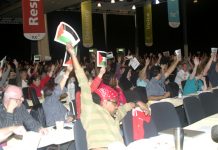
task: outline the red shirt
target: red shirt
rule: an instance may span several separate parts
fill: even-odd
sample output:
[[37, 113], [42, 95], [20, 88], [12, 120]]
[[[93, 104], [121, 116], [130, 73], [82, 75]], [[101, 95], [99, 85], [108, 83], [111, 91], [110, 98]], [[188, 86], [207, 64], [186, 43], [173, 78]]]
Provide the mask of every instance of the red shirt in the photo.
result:
[[42, 95], [41, 96], [41, 91], [45, 86], [49, 80], [51, 78], [47, 75], [42, 79], [40, 80], [40, 84], [41, 85], [37, 86], [36, 85], [32, 83], [30, 86], [31, 88], [32, 86], [35, 90], [37, 95], [37, 97], [41, 97]]

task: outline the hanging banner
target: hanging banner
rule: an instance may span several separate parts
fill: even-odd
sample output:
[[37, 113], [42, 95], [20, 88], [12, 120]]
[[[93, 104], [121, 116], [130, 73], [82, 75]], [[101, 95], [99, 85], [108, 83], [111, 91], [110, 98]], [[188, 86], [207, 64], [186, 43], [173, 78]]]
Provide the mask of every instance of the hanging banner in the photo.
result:
[[93, 41], [92, 24], [92, 7], [91, 0], [86, 1], [82, 2], [81, 3], [81, 7], [82, 23], [82, 32], [83, 46], [89, 48], [93, 46]]
[[44, 19], [43, 4], [43, 0], [22, 0], [22, 6], [23, 24], [23, 30], [25, 38], [29, 39], [30, 40], [41, 40], [45, 35], [45, 24]]
[[147, 0], [144, 6], [144, 24], [145, 40], [145, 45], [148, 46], [152, 46], [153, 44], [153, 40], [152, 25], [152, 7], [151, 0]]
[[180, 25], [180, 21], [179, 6], [179, 1], [177, 0], [167, 0], [168, 16], [168, 18], [169, 26], [173, 28], [178, 28]]

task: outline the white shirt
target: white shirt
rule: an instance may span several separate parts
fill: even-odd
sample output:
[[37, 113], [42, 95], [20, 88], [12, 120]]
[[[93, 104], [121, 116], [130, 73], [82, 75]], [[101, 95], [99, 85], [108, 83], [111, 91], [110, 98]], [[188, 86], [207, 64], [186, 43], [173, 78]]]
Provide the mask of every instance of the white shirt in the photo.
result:
[[178, 71], [176, 76], [175, 81], [178, 85], [181, 85], [181, 82], [188, 79], [188, 78], [190, 74], [187, 70], [186, 72], [182, 69]]

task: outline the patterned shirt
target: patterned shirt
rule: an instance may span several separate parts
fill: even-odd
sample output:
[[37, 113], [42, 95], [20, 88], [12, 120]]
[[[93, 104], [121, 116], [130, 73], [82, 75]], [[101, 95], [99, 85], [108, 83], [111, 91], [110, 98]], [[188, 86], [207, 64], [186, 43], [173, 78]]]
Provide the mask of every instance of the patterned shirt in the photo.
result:
[[0, 104], [0, 128], [7, 127], [18, 124], [23, 125], [25, 126], [27, 130], [38, 132], [38, 131], [42, 126], [37, 121], [33, 119], [33, 117], [29, 114], [24, 105], [22, 105], [19, 107], [15, 108], [14, 113], [8, 113], [2, 104], [1, 106]]
[[91, 90], [84, 72], [82, 69], [75, 70], [77, 78], [79, 82], [79, 86], [81, 87], [81, 111], [82, 109], [81, 116], [81, 121], [86, 132], [87, 137], [88, 149], [106, 147], [111, 143], [116, 142], [116, 141], [123, 142], [123, 139], [120, 133], [120, 129], [119, 127], [121, 119], [126, 115], [127, 111], [131, 110], [131, 106], [128, 104], [126, 104], [118, 108], [117, 114], [115, 118], [112, 117], [108, 111], [99, 105], [95, 104], [92, 99]]

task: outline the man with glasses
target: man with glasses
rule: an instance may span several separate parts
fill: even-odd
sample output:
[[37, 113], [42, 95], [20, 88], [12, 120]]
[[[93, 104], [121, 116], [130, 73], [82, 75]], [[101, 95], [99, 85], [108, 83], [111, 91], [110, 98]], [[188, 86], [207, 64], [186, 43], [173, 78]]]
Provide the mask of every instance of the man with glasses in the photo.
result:
[[[127, 112], [131, 110], [136, 105], [133, 103], [127, 103], [124, 105], [118, 107], [117, 102], [118, 94], [113, 89], [108, 86], [101, 87], [101, 85], [96, 92], [99, 96], [101, 100], [100, 101], [100, 105], [96, 104], [93, 99], [91, 94], [91, 90], [86, 76], [84, 71], [80, 65], [75, 54], [74, 49], [71, 44], [67, 44], [66, 49], [70, 54], [72, 59], [75, 72], [77, 78], [81, 89], [81, 116], [80, 118], [83, 126], [86, 132], [86, 136], [88, 147], [88, 149], [95, 150], [108, 150], [111, 144], [118, 143], [120, 147], [125, 147], [124, 144], [123, 139], [120, 133], [120, 123], [121, 119], [125, 116]], [[140, 102], [137, 102], [138, 105], [141, 105]], [[117, 148], [120, 150], [122, 148]]]
[[3, 102], [0, 106], [0, 128], [8, 127], [16, 125], [24, 125], [26, 129], [32, 131], [39, 132], [43, 134], [47, 133], [47, 129], [43, 128], [42, 127], [37, 121], [32, 118], [32, 117], [28, 112], [25, 107], [22, 103], [24, 99], [23, 100], [23, 95], [22, 90], [20, 87], [12, 85], [10, 85], [6, 87], [3, 98]]

